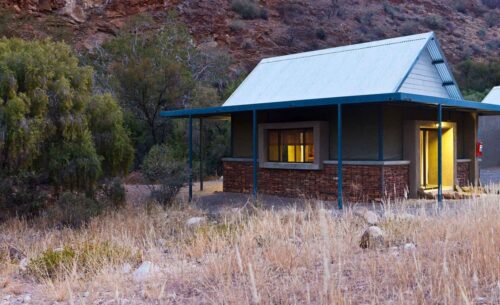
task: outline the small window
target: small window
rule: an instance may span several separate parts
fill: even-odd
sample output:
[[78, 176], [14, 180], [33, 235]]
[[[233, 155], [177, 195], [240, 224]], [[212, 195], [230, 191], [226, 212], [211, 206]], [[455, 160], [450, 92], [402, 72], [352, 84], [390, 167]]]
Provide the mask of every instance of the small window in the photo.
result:
[[267, 139], [268, 137], [268, 162], [274, 162], [301, 163], [314, 163], [314, 149], [313, 128], [307, 128], [305, 129], [272, 129], [268, 130]]

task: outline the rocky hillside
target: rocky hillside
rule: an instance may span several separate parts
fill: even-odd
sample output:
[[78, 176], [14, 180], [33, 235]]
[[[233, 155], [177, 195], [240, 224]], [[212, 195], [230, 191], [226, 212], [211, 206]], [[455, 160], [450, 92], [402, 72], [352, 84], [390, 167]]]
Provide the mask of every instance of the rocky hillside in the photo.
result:
[[119, 29], [125, 25], [129, 17], [142, 12], [150, 12], [158, 23], [162, 22], [169, 11], [176, 11], [182, 21], [186, 23], [199, 44], [227, 49], [240, 64], [250, 68], [262, 57], [374, 40], [432, 30], [436, 32], [448, 57], [455, 63], [468, 58], [483, 60], [498, 57], [500, 48], [500, 0], [420, 0], [410, 1], [394, 0], [380, 1], [358, 0], [263, 0], [259, 1], [245, 0], [75, 0], [0, 0], [0, 35], [25, 37], [29, 38], [50, 36], [67, 41], [80, 50], [91, 49], [116, 34]]

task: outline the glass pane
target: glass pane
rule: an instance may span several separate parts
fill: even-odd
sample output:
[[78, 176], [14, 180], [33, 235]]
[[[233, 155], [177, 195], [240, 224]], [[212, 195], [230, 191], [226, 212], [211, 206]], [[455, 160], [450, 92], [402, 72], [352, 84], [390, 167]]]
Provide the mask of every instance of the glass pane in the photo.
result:
[[305, 162], [310, 162], [310, 163], [314, 162], [314, 145], [305, 145]]
[[268, 161], [279, 162], [279, 145], [269, 145], [268, 157]]
[[304, 162], [303, 150], [304, 146], [302, 145], [297, 145], [296, 144], [295, 149], [296, 162]]
[[268, 133], [268, 141], [270, 145], [278, 145], [279, 143], [279, 131], [277, 130], [269, 130]]
[[311, 146], [314, 142], [313, 131], [312, 127], [311, 129], [306, 129], [305, 134], [305, 140], [304, 144], [311, 144]]
[[283, 140], [283, 144], [290, 145], [295, 145], [300, 144], [300, 130], [295, 130], [283, 130], [282, 138]]
[[288, 145], [287, 148], [287, 160], [284, 162], [296, 162], [295, 155], [295, 146], [293, 145]]

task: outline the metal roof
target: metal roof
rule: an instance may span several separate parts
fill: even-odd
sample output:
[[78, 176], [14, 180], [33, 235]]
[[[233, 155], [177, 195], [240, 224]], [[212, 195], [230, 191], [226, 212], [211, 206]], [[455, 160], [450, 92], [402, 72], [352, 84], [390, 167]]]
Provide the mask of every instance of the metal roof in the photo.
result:
[[163, 111], [159, 114], [163, 117], [177, 118], [198, 117], [214, 117], [227, 116], [232, 113], [256, 110], [260, 111], [281, 109], [298, 108], [327, 106], [354, 104], [381, 103], [401, 103], [431, 105], [443, 104], [444, 109], [459, 109], [472, 111], [476, 111], [482, 115], [500, 115], [500, 105], [491, 104], [462, 100], [444, 98], [440, 98], [429, 96], [404, 93], [388, 93], [386, 94], [378, 94], [370, 95], [341, 97], [301, 100], [288, 101], [265, 103], [243, 105], [225, 106], [167, 111]]
[[500, 86], [495, 86], [497, 87], [492, 88], [488, 94], [482, 101], [482, 103], [500, 105]]
[[461, 100], [462, 96], [451, 73], [447, 63], [433, 32], [420, 34], [328, 49], [263, 59], [223, 105], [224, 107], [231, 106], [270, 103], [301, 100], [310, 100], [349, 96], [359, 96], [392, 93], [398, 92], [402, 84], [408, 76], [423, 50], [428, 50], [433, 64], [437, 70], [443, 84], [451, 98]]

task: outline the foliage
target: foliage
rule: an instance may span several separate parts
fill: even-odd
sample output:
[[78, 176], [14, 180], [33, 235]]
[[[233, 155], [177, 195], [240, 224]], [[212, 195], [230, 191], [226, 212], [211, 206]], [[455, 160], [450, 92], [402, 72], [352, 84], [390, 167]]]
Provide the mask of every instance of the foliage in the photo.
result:
[[135, 263], [139, 262], [139, 257], [127, 248], [115, 245], [109, 242], [86, 242], [79, 245], [71, 247], [67, 246], [57, 249], [48, 249], [29, 261], [26, 271], [26, 273], [34, 277], [39, 280], [52, 279], [60, 278], [74, 269], [78, 270], [84, 273], [96, 273], [103, 267], [110, 263], [115, 264], [127, 261], [131, 261]]
[[57, 251], [50, 249], [44, 252], [38, 257], [30, 261], [27, 267], [27, 273], [40, 279], [43, 278], [51, 278], [55, 277], [55, 275], [64, 270], [71, 270], [73, 261], [74, 261], [76, 254], [74, 250], [68, 247], [61, 248]]
[[47, 190], [43, 188], [42, 183], [44, 182], [42, 177], [31, 172], [26, 172], [16, 175], [4, 177], [0, 177], [0, 222], [10, 216], [21, 215], [27, 217], [32, 217], [39, 214], [45, 205], [49, 195]]
[[[99, 83], [105, 86], [98, 91], [111, 90], [115, 92], [124, 111], [124, 121], [131, 133], [136, 150], [136, 166], [140, 165], [144, 157], [153, 145], [169, 142], [176, 147], [180, 144], [173, 141], [176, 124], [175, 120], [166, 120], [160, 117], [160, 111], [182, 108], [206, 107], [218, 104], [225, 89], [230, 82], [229, 66], [233, 63], [231, 58], [225, 51], [211, 48], [196, 48], [185, 25], [176, 21], [176, 16], [171, 12], [164, 23], [159, 26], [150, 15], [142, 14], [131, 19], [129, 25], [120, 32], [117, 37], [104, 45], [103, 49], [97, 49], [97, 55], [85, 58], [96, 65], [99, 72]], [[113, 77], [109, 80], [103, 76], [110, 71]], [[178, 131], [186, 134], [185, 124]]]
[[486, 6], [491, 9], [500, 8], [500, 2], [497, 0], [481, 0], [482, 3]]
[[315, 33], [317, 38], [321, 40], [325, 40], [326, 38], [326, 33], [324, 29], [322, 28], [318, 28]]
[[103, 170], [107, 176], [125, 175], [127, 172], [132, 162], [134, 154], [134, 149], [128, 135], [127, 131], [124, 127], [124, 122], [122, 110], [109, 93], [104, 95], [94, 96], [90, 101], [87, 107], [87, 114], [94, 144], [98, 155], [102, 157], [103, 161]]
[[124, 108], [134, 114], [135, 118], [145, 123], [149, 129], [152, 143], [158, 143], [162, 141], [161, 129], [165, 127], [164, 122], [159, 116], [160, 111], [176, 108], [183, 107], [185, 103], [185, 97], [195, 88], [191, 72], [186, 63], [194, 49], [189, 37], [187, 29], [183, 26], [170, 20], [159, 31], [148, 31], [154, 21], [149, 16], [141, 15], [132, 21], [128, 28], [120, 32], [117, 38], [109, 42], [105, 47], [110, 54], [112, 59], [111, 68], [115, 78], [114, 87]]
[[232, 20], [229, 25], [230, 30], [233, 32], [239, 32], [245, 29], [245, 23], [243, 21], [239, 20]]
[[476, 101], [480, 102], [481, 101], [482, 101], [487, 94], [489, 90], [486, 90], [482, 92], [471, 90], [465, 90], [462, 92], [465, 100]]
[[231, 3], [231, 9], [235, 12], [239, 14], [243, 19], [254, 19], [258, 18], [267, 19], [267, 12], [264, 8], [260, 8], [257, 3], [253, 0], [233, 0]]
[[429, 28], [433, 30], [439, 30], [444, 29], [444, 21], [442, 17], [437, 15], [431, 15], [433, 14], [426, 16], [423, 21], [425, 25]]
[[500, 58], [494, 58], [487, 62], [477, 62], [470, 60], [466, 60], [455, 66], [455, 75], [461, 87], [470, 90], [481, 92], [488, 90], [497, 85], [500, 84]]
[[500, 14], [497, 12], [493, 11], [485, 14], [484, 18], [486, 22], [486, 23], [490, 28], [493, 27], [498, 27], [500, 23]]
[[53, 206], [48, 209], [48, 219], [52, 224], [73, 227], [79, 227], [87, 223], [91, 218], [100, 214], [103, 210], [103, 205], [100, 203], [82, 194], [77, 193], [65, 192], [59, 198]]
[[159, 188], [154, 188], [152, 195], [157, 201], [163, 204], [169, 204], [174, 200], [180, 189], [184, 184], [188, 175], [188, 171], [186, 167], [186, 161], [179, 156], [167, 145], [154, 145], [150, 151], [144, 159], [142, 166], [143, 174], [150, 183], [159, 183]]
[[126, 198], [126, 192], [121, 179], [116, 177], [106, 182], [102, 185], [103, 194], [104, 196], [103, 200], [108, 206], [116, 209], [124, 206]]
[[100, 171], [100, 167], [87, 126], [84, 107], [90, 96], [90, 90], [92, 69], [78, 66], [78, 62], [67, 45], [48, 41], [38, 41], [28, 42], [18, 39], [0, 39], [0, 95], [2, 102], [0, 109], [0, 129], [2, 134], [0, 148], [0, 167], [3, 173], [16, 174], [22, 171], [48, 172], [52, 182], [62, 187], [67, 181], [75, 188], [85, 188], [96, 179]]

